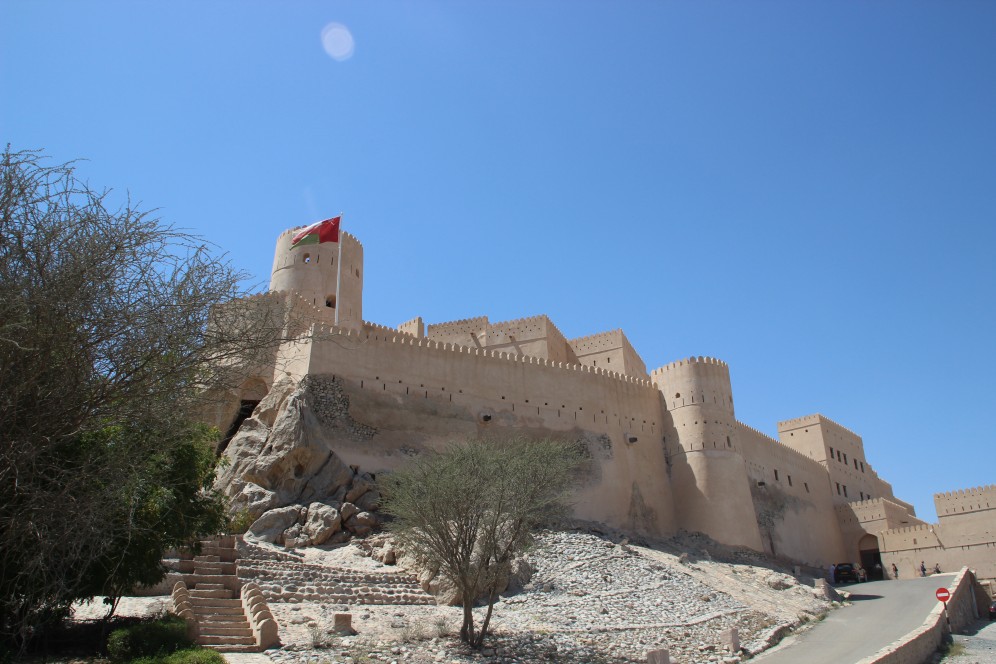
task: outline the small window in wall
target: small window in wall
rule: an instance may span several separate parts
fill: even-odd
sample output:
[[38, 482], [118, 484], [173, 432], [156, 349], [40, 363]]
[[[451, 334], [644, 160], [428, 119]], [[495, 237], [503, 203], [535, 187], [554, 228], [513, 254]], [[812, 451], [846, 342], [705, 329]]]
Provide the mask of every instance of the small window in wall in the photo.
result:
[[843, 485], [843, 493], [846, 498], [848, 495], [847, 489], [846, 485]]
[[810, 491], [808, 485], [808, 483], [804, 482], [804, 487], [807, 493], [811, 492]]
[[793, 486], [791, 475], [787, 475], [787, 480], [790, 487]]
[[861, 461], [860, 464], [860, 469], [863, 474], [865, 471], [865, 467], [863, 461]]
[[311, 261], [311, 256], [308, 252], [303, 255], [303, 262], [306, 263], [310, 263]]
[[777, 469], [775, 469], [774, 472], [774, 476], [776, 481], [779, 481], [779, 474]]
[[841, 487], [839, 483], [835, 483], [836, 485], [837, 496], [841, 494]]
[[726, 439], [727, 445], [728, 447], [732, 447], [731, 440], [729, 436], [727, 436]]
[[860, 496], [861, 500], [864, 500], [864, 494], [862, 490], [860, 493]]
[[843, 463], [846, 464], [848, 462], [846, 453], [844, 453], [843, 456]]
[[336, 299], [335, 295], [330, 295], [326, 297], [325, 306], [329, 308], [336, 308]]
[[855, 469], [858, 469], [858, 461], [857, 459], [853, 459], [853, 462]]
[[832, 447], [829, 447], [829, 449], [831, 460], [834, 456], [834, 451]]
[[359, 278], [360, 276], [360, 272], [358, 268], [354, 271], [356, 277]]
[[841, 460], [841, 453], [839, 449], [837, 452], [837, 459], [839, 463]]

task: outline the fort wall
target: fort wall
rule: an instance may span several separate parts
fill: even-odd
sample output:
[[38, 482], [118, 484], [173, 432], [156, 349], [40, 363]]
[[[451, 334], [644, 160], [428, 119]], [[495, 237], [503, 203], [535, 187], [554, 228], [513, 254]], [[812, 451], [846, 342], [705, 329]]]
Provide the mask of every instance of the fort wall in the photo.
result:
[[649, 381], [587, 367], [498, 351], [476, 349], [376, 330], [367, 334], [341, 333], [333, 328], [318, 328], [306, 371], [311, 375], [334, 376], [343, 383], [351, 401], [350, 415], [378, 432], [369, 440], [336, 439], [336, 449], [346, 462], [374, 470], [388, 470], [429, 449], [440, 449], [448, 443], [474, 437], [546, 436], [585, 443], [591, 458], [591, 474], [575, 496], [576, 516], [651, 535], [667, 535], [675, 532], [673, 502], [661, 437], [662, 422], [659, 395]]
[[790, 558], [820, 567], [845, 560], [845, 549], [838, 529], [813, 527], [814, 523], [826, 522], [835, 509], [827, 488], [827, 475], [822, 464], [743, 423], [736, 422], [737, 436], [746, 464], [755, 511], [765, 549], [769, 553]]

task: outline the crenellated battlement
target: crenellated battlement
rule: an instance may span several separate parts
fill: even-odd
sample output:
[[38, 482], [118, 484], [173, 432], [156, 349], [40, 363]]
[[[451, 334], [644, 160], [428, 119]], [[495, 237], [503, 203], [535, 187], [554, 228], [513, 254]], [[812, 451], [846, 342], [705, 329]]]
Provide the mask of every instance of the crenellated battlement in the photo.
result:
[[777, 445], [777, 449], [788, 453], [790, 457], [801, 461], [813, 468], [813, 470], [822, 469], [822, 466], [812, 458], [777, 439], [757, 429], [736, 419], [735, 425], [740, 428], [760, 437], [766, 442], [773, 445]]
[[860, 436], [851, 430], [828, 417], [818, 413], [797, 418], [777, 422], [779, 431], [795, 428], [809, 424], [825, 423], [841, 430], [860, 440]]
[[979, 497], [987, 495], [991, 495], [996, 496], [996, 485], [985, 485], [981, 486], [948, 492], [943, 492], [934, 494], [935, 500], [940, 499], [958, 499], [975, 497]]
[[405, 332], [417, 337], [421, 337], [425, 336], [424, 322], [421, 316], [417, 316], [398, 325], [395, 329], [401, 332], [405, 333]]
[[889, 529], [886, 533], [894, 535], [934, 534], [933, 526], [926, 524], [919, 524], [915, 525]]
[[469, 347], [454, 343], [433, 340], [425, 337], [421, 338], [384, 326], [366, 324], [362, 332], [344, 328], [325, 322], [316, 322], [313, 327], [313, 334], [318, 339], [334, 335], [340, 335], [363, 342], [369, 341], [410, 346], [414, 349], [429, 351], [444, 351], [458, 355], [462, 354], [499, 360], [559, 369], [572, 372], [593, 374], [621, 382], [650, 388], [654, 388], [653, 382], [645, 379], [586, 365], [568, 363], [503, 351]]
[[585, 351], [599, 350], [605, 348], [615, 348], [620, 341], [620, 338], [625, 336], [621, 328], [614, 329], [568, 340], [568, 343], [576, 350], [587, 350]]
[[444, 322], [427, 324], [427, 334], [444, 334], [463, 333], [476, 334], [486, 330], [489, 324], [488, 316], [480, 316], [476, 317]]
[[728, 369], [728, 364], [721, 360], [713, 357], [693, 356], [686, 359], [676, 361], [658, 368], [651, 372], [651, 376], [661, 376], [671, 370], [694, 364], [703, 364], [716, 366]]
[[398, 329], [368, 321], [363, 321], [364, 330], [368, 332], [378, 331], [384, 333], [400, 334], [416, 338], [416, 336]]
[[[739, 427], [759, 436], [768, 442], [785, 446], [781, 442], [767, 434], [736, 419], [735, 424]], [[796, 451], [786, 447], [789, 450], [794, 452]]]
[[985, 485], [956, 491], [934, 494], [935, 507], [939, 518], [976, 513], [996, 509], [996, 485]]

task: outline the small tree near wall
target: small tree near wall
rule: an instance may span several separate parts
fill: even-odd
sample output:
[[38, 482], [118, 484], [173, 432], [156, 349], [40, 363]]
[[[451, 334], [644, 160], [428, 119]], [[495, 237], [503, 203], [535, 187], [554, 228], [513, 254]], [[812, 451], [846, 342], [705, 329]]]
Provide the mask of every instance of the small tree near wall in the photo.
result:
[[[575, 447], [559, 442], [522, 440], [499, 442], [478, 440], [452, 446], [442, 453], [425, 456], [382, 480], [385, 497], [382, 509], [395, 518], [391, 527], [402, 546], [421, 562], [436, 568], [458, 590], [463, 608], [461, 640], [479, 649], [488, 631], [494, 603], [516, 555], [531, 543], [533, 534], [540, 528], [553, 523], [567, 512], [567, 495], [573, 484], [581, 457]], [[477, 597], [487, 596], [487, 613], [478, 631], [475, 625], [472, 610]]]

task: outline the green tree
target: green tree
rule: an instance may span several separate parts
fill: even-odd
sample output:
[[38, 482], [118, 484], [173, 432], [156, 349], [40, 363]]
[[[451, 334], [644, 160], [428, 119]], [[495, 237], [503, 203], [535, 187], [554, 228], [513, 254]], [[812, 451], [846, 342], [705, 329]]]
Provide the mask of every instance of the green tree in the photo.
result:
[[110, 210], [107, 191], [95, 192], [75, 176], [72, 164], [49, 166], [38, 152], [12, 152], [8, 146], [0, 164], [0, 640], [24, 643], [50, 619], [64, 614], [72, 601], [100, 594], [117, 597], [135, 583], [152, 583], [162, 578], [162, 550], [219, 530], [221, 499], [209, 490], [213, 475], [212, 432], [192, 423], [206, 396], [233, 385], [279, 341], [285, 313], [274, 298], [245, 298], [244, 277], [201, 240], [127, 204]]
[[[566, 497], [575, 480], [581, 457], [575, 447], [552, 441], [517, 440], [508, 442], [474, 441], [449, 447], [444, 453], [426, 455], [381, 480], [386, 498], [381, 509], [394, 517], [391, 527], [401, 546], [419, 561], [436, 569], [459, 591], [463, 608], [461, 640], [479, 649], [488, 631], [495, 602], [516, 556], [532, 543], [534, 533], [541, 527], [553, 524], [567, 512]], [[472, 610], [479, 596], [487, 599], [487, 613], [477, 631]]]

